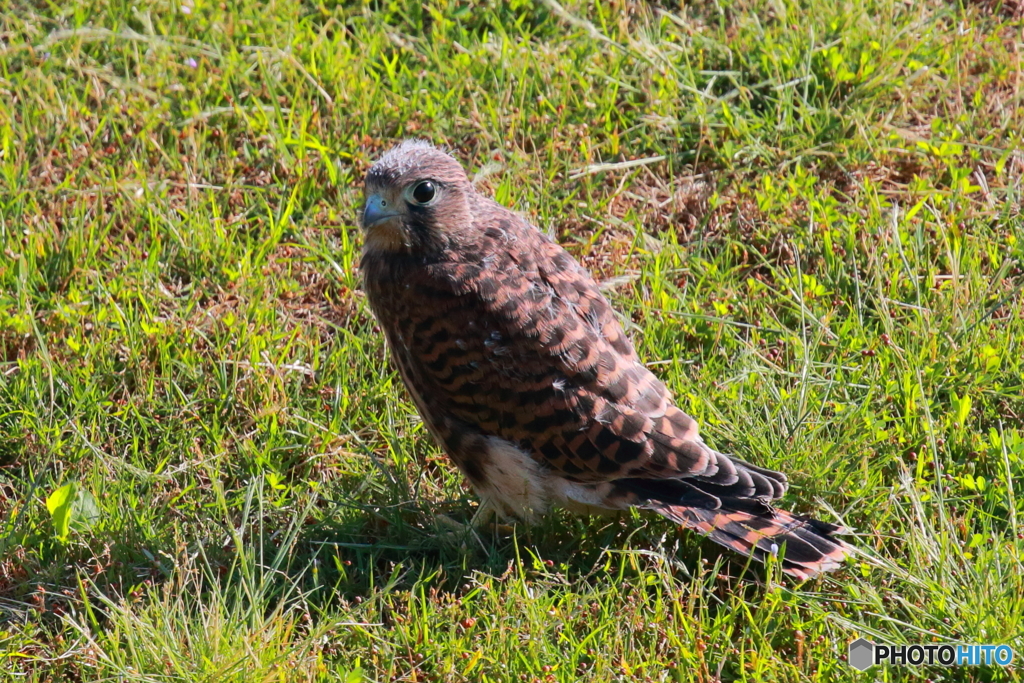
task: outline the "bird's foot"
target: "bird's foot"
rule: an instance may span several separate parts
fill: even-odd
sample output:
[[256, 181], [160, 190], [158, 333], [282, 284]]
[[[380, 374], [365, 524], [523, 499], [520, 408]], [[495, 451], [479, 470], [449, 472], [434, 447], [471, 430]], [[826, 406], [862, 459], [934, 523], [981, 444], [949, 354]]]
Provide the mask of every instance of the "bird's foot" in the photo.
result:
[[511, 536], [514, 532], [514, 518], [510, 518], [492, 505], [482, 501], [468, 522], [462, 522], [443, 513], [435, 513], [434, 518], [437, 525], [449, 537], [453, 540], [457, 538], [463, 541], [472, 537], [482, 548], [484, 545], [480, 534], [503, 536]]
[[470, 523], [475, 530], [480, 531], [488, 531], [503, 536], [508, 536], [512, 534], [514, 530], [514, 525], [510, 523], [513, 519], [504, 513], [488, 501], [485, 500], [481, 502], [479, 507], [471, 519]]

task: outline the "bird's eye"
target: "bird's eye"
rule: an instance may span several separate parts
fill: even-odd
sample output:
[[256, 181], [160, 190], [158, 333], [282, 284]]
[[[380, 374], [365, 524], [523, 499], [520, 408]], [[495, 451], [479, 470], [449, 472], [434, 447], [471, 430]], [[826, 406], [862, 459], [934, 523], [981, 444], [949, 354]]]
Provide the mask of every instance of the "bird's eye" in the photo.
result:
[[434, 184], [429, 181], [424, 181], [416, 185], [412, 192], [412, 196], [415, 201], [420, 204], [428, 204], [435, 196], [436, 192]]

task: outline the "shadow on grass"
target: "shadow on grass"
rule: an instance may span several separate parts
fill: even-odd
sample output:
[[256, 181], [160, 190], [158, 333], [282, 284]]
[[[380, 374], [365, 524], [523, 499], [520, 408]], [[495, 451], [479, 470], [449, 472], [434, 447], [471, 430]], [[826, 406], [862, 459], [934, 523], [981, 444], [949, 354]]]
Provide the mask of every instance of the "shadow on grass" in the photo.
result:
[[[636, 511], [597, 517], [580, 516], [556, 509], [532, 525], [490, 524], [474, 528], [475, 502], [465, 498], [426, 506], [415, 502], [378, 507], [334, 503], [336, 512], [303, 529], [296, 539], [294, 559], [307, 568], [299, 570], [294, 562], [291, 574], [313, 596], [312, 601], [325, 608], [338, 600], [359, 602], [380, 594], [424, 587], [433, 594], [463, 595], [484, 577], [505, 578], [515, 573], [552, 578], [566, 586], [600, 582], [613, 565], [620, 580], [640, 586], [651, 561], [661, 561], [672, 575], [686, 581], [710, 575], [718, 578], [713, 591], [743, 593], [752, 599], [765, 588], [766, 568], [653, 515]], [[624, 561], [615, 558], [633, 555], [641, 560]]]
[[[432, 590], [458, 592], [480, 575], [501, 576], [514, 567], [560, 574], [570, 583], [588, 579], [615, 552], [661, 553], [671, 560], [675, 572], [685, 576], [701, 575], [716, 560], [726, 574], [759, 584], [765, 570], [659, 518], [635, 512], [602, 517], [583, 517], [557, 509], [534, 524], [472, 526], [477, 504], [470, 498], [435, 503], [404, 501], [405, 493], [389, 489], [383, 505], [360, 503], [307, 492], [281, 505], [261, 478], [246, 485], [243, 501], [237, 508], [222, 502], [220, 511], [197, 520], [196, 514], [167, 509], [167, 514], [182, 518], [182, 523], [154, 536], [133, 515], [93, 532], [73, 533], [65, 543], [55, 539], [47, 521], [27, 520], [20, 505], [6, 521], [0, 540], [0, 558], [6, 558], [0, 583], [0, 599], [20, 607], [20, 619], [44, 624], [61, 618], [82, 599], [83, 585], [113, 601], [131, 601], [162, 587], [182, 571], [203, 573], [203, 587], [215, 582], [228, 593], [241, 565], [251, 565], [247, 572], [265, 571], [324, 609], [339, 600], [365, 600], [383, 588], [402, 591], [427, 582]], [[332, 488], [337, 491], [356, 490], [363, 478], [355, 477]]]

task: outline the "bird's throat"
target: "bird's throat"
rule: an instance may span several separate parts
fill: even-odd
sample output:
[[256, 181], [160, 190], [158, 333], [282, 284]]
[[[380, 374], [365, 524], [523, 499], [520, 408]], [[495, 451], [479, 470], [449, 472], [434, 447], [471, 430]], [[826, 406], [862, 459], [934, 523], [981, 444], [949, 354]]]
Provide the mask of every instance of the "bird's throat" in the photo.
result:
[[364, 238], [364, 252], [369, 253], [393, 253], [406, 251], [410, 248], [407, 235], [399, 220], [391, 220], [374, 226], [366, 230]]

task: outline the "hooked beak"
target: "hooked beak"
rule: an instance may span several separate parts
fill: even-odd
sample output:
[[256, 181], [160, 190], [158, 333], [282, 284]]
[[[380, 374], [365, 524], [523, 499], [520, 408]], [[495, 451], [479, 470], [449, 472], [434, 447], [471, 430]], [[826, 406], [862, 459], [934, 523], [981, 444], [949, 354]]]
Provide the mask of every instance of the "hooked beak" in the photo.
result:
[[374, 194], [368, 197], [364, 206], [362, 218], [363, 229], [367, 229], [400, 215], [399, 213], [394, 211], [388, 206], [386, 201], [380, 195]]

